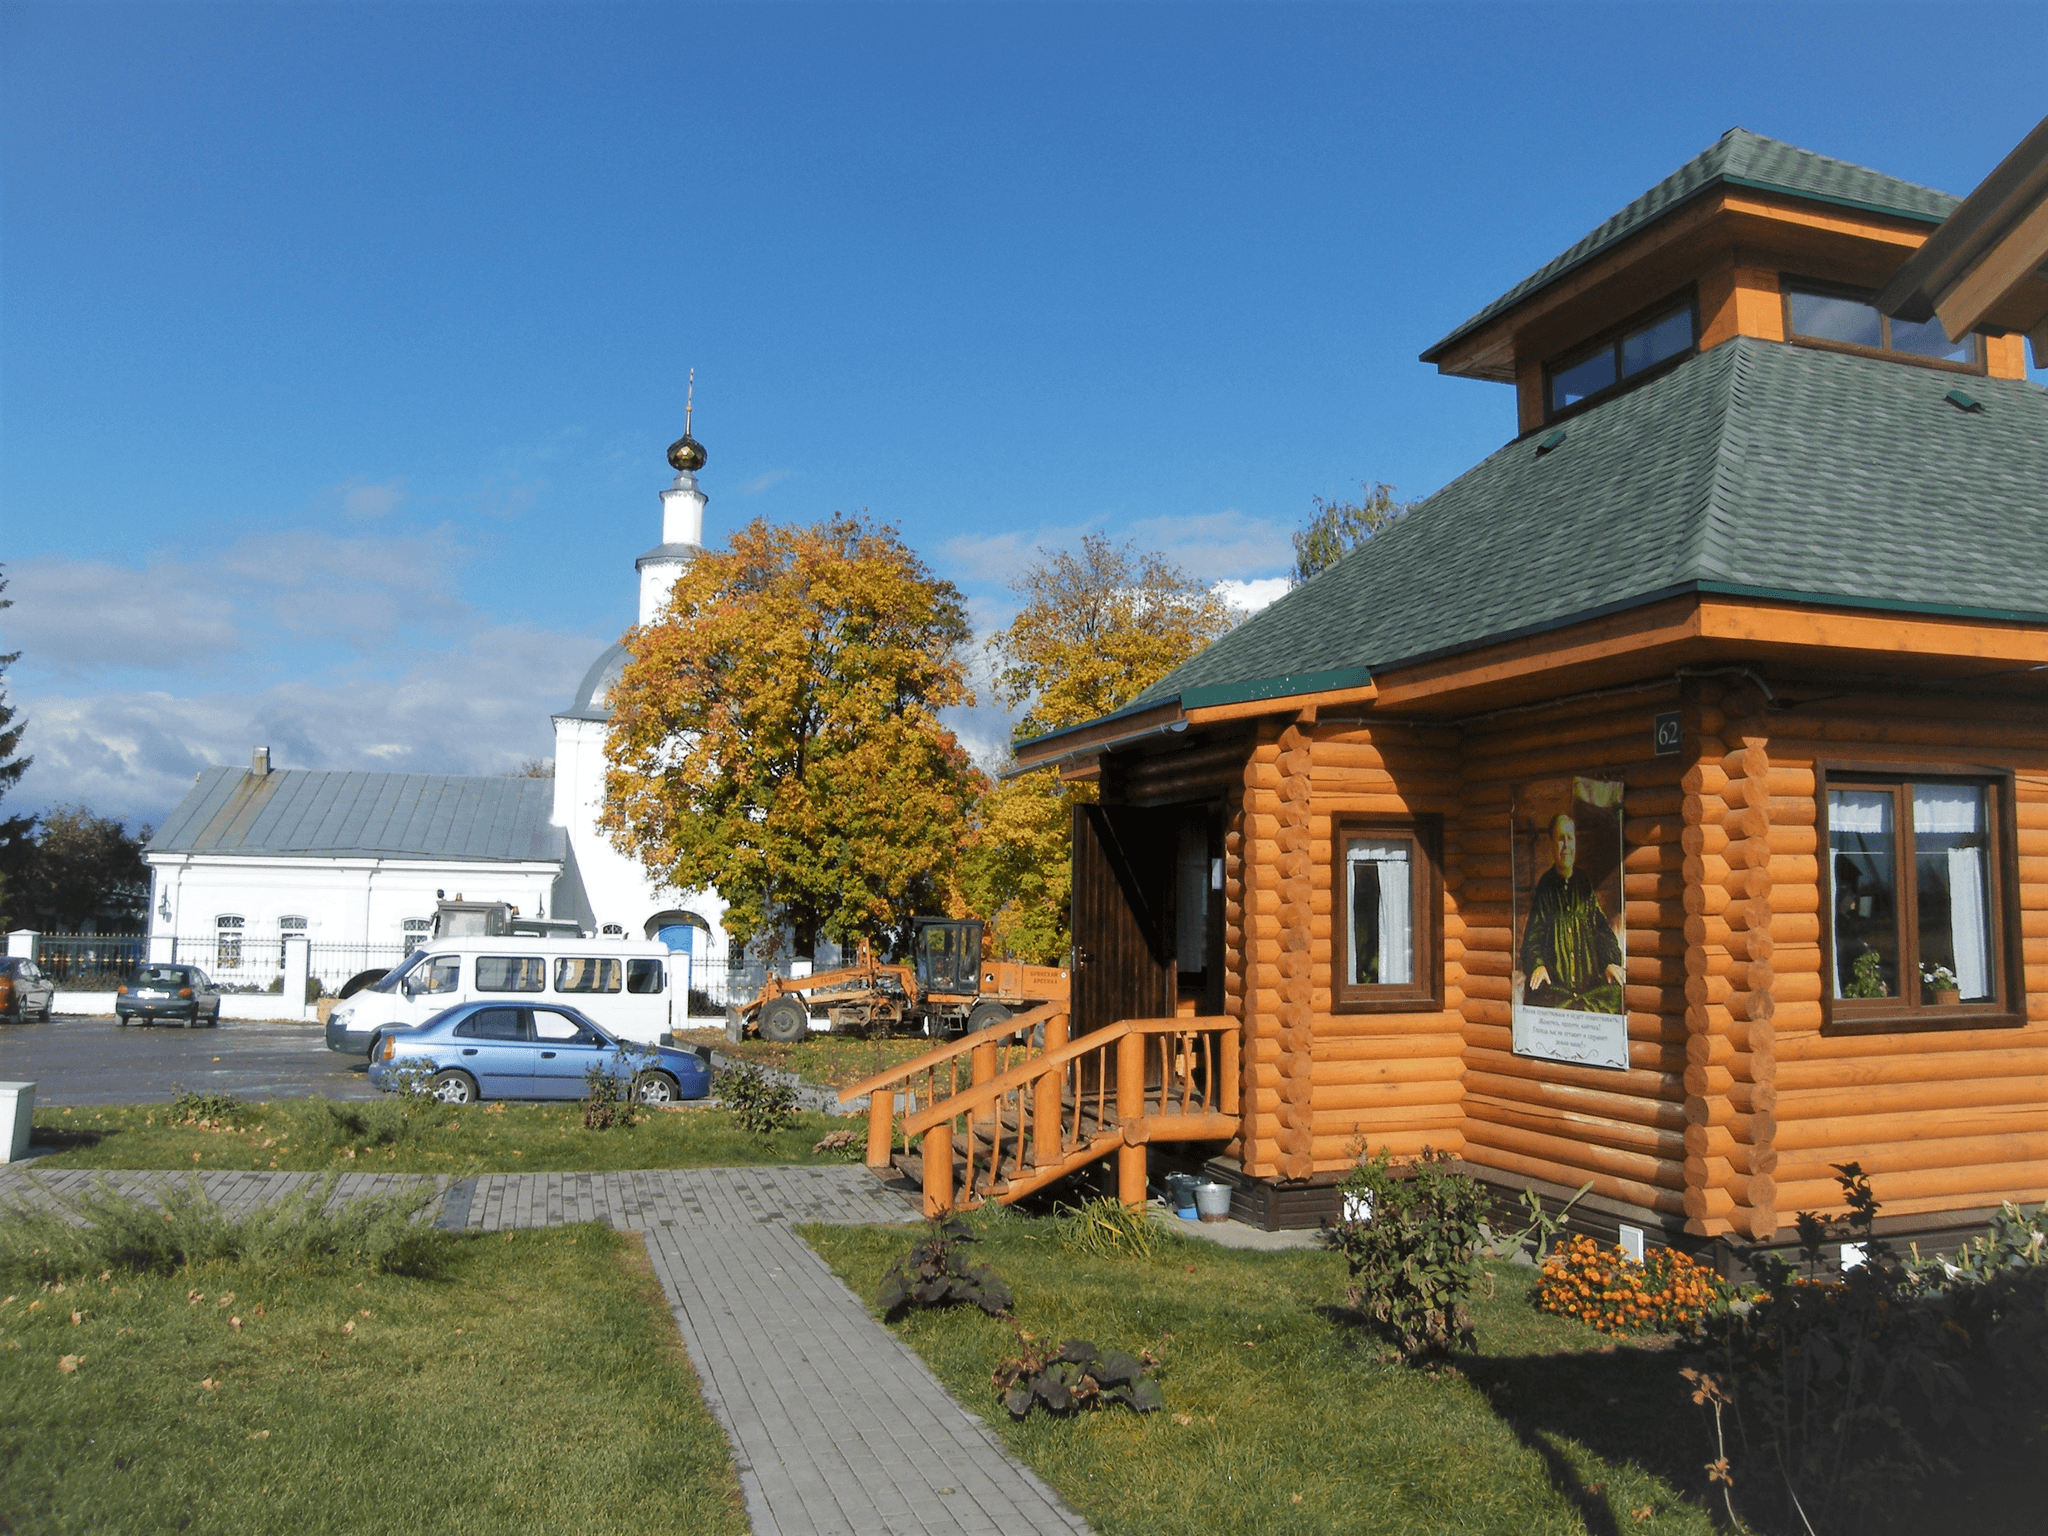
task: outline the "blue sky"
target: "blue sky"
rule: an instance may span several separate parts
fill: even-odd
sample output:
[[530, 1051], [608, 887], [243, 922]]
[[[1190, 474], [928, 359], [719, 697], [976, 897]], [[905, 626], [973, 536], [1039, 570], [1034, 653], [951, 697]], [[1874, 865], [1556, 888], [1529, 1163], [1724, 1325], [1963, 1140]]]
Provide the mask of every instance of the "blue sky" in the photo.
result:
[[1018, 561], [1091, 527], [1143, 539], [1208, 578], [1276, 576], [1311, 499], [1379, 479], [1419, 496], [1455, 477], [1512, 433], [1509, 390], [1435, 375], [1415, 354], [1734, 124], [1962, 194], [2037, 121], [2048, 9], [2028, 6], [351, 5], [11, 5], [0, 11], [0, 546], [17, 604], [0, 622], [36, 762], [8, 809], [72, 802], [158, 820], [201, 768], [269, 741], [281, 765], [490, 772], [550, 751], [548, 715], [634, 614], [633, 557], [658, 538], [658, 496], [693, 365], [713, 540], [753, 515], [789, 522], [860, 508], [892, 522], [996, 624]]

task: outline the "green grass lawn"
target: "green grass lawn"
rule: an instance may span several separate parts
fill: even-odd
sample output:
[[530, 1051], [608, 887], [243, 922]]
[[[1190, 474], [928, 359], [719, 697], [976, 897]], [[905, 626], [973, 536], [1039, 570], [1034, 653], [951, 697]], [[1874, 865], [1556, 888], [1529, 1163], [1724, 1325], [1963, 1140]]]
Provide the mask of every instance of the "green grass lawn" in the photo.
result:
[[[1105, 1536], [1133, 1533], [1381, 1532], [1394, 1533], [1705, 1532], [1713, 1528], [1703, 1505], [1709, 1433], [1677, 1373], [1681, 1362], [1664, 1350], [1619, 1348], [1583, 1325], [1538, 1313], [1527, 1302], [1533, 1271], [1489, 1262], [1477, 1309], [1481, 1355], [1440, 1376], [1392, 1362], [1376, 1338], [1340, 1312], [1347, 1277], [1341, 1256], [1327, 1252], [1248, 1253], [1172, 1236], [1151, 1259], [1083, 1257], [1060, 1246], [1051, 1221], [1008, 1213], [987, 1221], [979, 1254], [1015, 1287], [1019, 1325], [1035, 1334], [1160, 1355], [1166, 1410], [1142, 1417], [1116, 1408], [1061, 1422], [1041, 1415], [1013, 1423], [992, 1391], [991, 1371], [1016, 1348], [1013, 1326], [969, 1308], [907, 1314], [894, 1327], [948, 1386]], [[873, 1298], [886, 1265], [908, 1246], [901, 1230], [806, 1227], [805, 1237], [860, 1296]]]
[[441, 1275], [424, 1280], [360, 1271], [267, 1273], [225, 1263], [164, 1276], [23, 1289], [0, 1312], [0, 1531], [335, 1533], [747, 1531], [725, 1439], [701, 1401], [687, 1357], [638, 1241], [594, 1225], [453, 1239]]
[[[40, 1168], [371, 1171], [441, 1173], [591, 1171], [859, 1161], [861, 1121], [801, 1114], [792, 1128], [765, 1138], [740, 1130], [725, 1110], [685, 1106], [644, 1114], [634, 1126], [586, 1131], [580, 1103], [510, 1104], [413, 1109], [391, 1097], [377, 1101], [280, 1100], [244, 1106], [225, 1118], [192, 1123], [166, 1105], [37, 1110], [32, 1144], [55, 1149], [27, 1166]], [[826, 1133], [853, 1128], [857, 1142], [851, 1158], [814, 1154], [811, 1149]]]
[[939, 1043], [920, 1037], [892, 1037], [869, 1039], [817, 1034], [799, 1042], [783, 1044], [753, 1039], [733, 1044], [719, 1027], [681, 1031], [677, 1037], [685, 1043], [708, 1045], [731, 1058], [795, 1073], [807, 1082], [837, 1089], [844, 1088], [925, 1053]]

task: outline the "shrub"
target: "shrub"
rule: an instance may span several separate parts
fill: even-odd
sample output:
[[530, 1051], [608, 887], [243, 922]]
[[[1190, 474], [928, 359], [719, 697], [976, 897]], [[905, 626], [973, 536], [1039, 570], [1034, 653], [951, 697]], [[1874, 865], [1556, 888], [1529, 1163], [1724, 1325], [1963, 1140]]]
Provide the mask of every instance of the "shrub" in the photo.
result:
[[197, 1092], [176, 1085], [169, 1115], [173, 1121], [197, 1125], [224, 1124], [232, 1119], [245, 1105], [230, 1094], [215, 1092]]
[[1478, 1240], [1485, 1195], [1476, 1181], [1448, 1169], [1449, 1155], [1425, 1150], [1413, 1164], [1396, 1173], [1385, 1151], [1355, 1170], [1339, 1188], [1364, 1202], [1371, 1215], [1362, 1220], [1343, 1220], [1330, 1230], [1330, 1242], [1344, 1253], [1353, 1281], [1349, 1301], [1396, 1342], [1410, 1362], [1430, 1362], [1457, 1347], [1476, 1348], [1468, 1299], [1472, 1282], [1472, 1252]]
[[1114, 1198], [1095, 1198], [1061, 1214], [1054, 1225], [1058, 1240], [1066, 1249], [1094, 1257], [1129, 1257], [1150, 1260], [1161, 1243], [1177, 1239], [1161, 1232], [1144, 1207], [1127, 1207]]
[[[635, 1123], [640, 1107], [634, 1097], [630, 1072], [623, 1074], [601, 1062], [594, 1062], [585, 1069], [586, 1093], [583, 1103], [583, 1124], [586, 1129], [601, 1130], [615, 1126], [630, 1127]], [[620, 1067], [631, 1067], [622, 1049], [620, 1056]]]
[[[2048, 1210], [2030, 1215], [2007, 1206], [1989, 1232], [1952, 1260], [1902, 1260], [1873, 1230], [1879, 1207], [1858, 1164], [1835, 1165], [1849, 1211], [1833, 1218], [1799, 1213], [1803, 1269], [1766, 1253], [1752, 1265], [1763, 1293], [1719, 1322], [1715, 1341], [1723, 1373], [1707, 1379], [1731, 1406], [1741, 1449], [1732, 1461], [1755, 1467], [1744, 1502], [1777, 1505], [1776, 1518], [1818, 1533], [1895, 1530], [1909, 1522], [1920, 1487], [1971, 1440], [1995, 1447], [2003, 1436], [2015, 1443], [1992, 1453], [2007, 1460], [2025, 1453], [2019, 1440], [2048, 1408]], [[1844, 1272], [1823, 1265], [1823, 1244], [1841, 1237], [1863, 1244], [1864, 1261]]]
[[996, 1317], [1008, 1313], [1014, 1299], [1009, 1285], [987, 1266], [967, 1260], [960, 1250], [979, 1239], [965, 1219], [956, 1215], [931, 1222], [926, 1235], [886, 1271], [877, 1298], [884, 1315], [893, 1316], [907, 1306], [940, 1307], [969, 1303]]
[[719, 1099], [726, 1105], [741, 1128], [765, 1139], [791, 1126], [795, 1120], [795, 1089], [786, 1082], [773, 1078], [750, 1066], [743, 1065], [726, 1069], [718, 1077], [716, 1088]]
[[1037, 1406], [1058, 1416], [1119, 1402], [1139, 1413], [1155, 1411], [1164, 1406], [1163, 1392], [1154, 1375], [1159, 1362], [1149, 1354], [1134, 1356], [1118, 1350], [1099, 1350], [1087, 1341], [1068, 1340], [1049, 1350], [1035, 1348], [1034, 1336], [1020, 1332], [1021, 1355], [998, 1366], [992, 1380], [1010, 1414], [1022, 1420]]
[[1535, 1301], [1540, 1310], [1578, 1319], [1606, 1333], [1618, 1335], [1647, 1332], [1690, 1332], [1698, 1329], [1725, 1304], [1728, 1289], [1713, 1271], [1671, 1248], [1650, 1248], [1639, 1265], [1618, 1247], [1603, 1251], [1595, 1239], [1579, 1234], [1544, 1265]]
[[367, 1268], [385, 1272], [432, 1273], [451, 1238], [421, 1220], [440, 1200], [430, 1180], [395, 1194], [363, 1195], [337, 1206], [333, 1200], [338, 1173], [233, 1217], [195, 1185], [162, 1180], [150, 1200], [116, 1193], [102, 1178], [90, 1192], [60, 1195], [30, 1176], [38, 1198], [0, 1203], [0, 1275], [11, 1281], [46, 1282], [104, 1272], [163, 1275], [210, 1262], [232, 1261], [259, 1267]]
[[300, 1134], [303, 1144], [342, 1148], [395, 1147], [414, 1138], [417, 1118], [434, 1104], [425, 1094], [384, 1101], [360, 1102], [317, 1101], [319, 1110], [308, 1115]]

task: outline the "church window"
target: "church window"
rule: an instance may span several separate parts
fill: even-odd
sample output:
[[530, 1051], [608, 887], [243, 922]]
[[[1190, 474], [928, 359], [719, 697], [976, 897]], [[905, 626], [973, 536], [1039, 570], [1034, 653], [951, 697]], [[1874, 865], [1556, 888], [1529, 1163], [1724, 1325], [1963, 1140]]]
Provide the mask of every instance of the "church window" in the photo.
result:
[[604, 937], [623, 937], [624, 931], [622, 925], [615, 923], [608, 923], [603, 926], [601, 931]]
[[402, 929], [405, 953], [409, 954], [426, 942], [431, 935], [433, 920], [429, 918], [409, 918], [402, 921]]
[[1698, 326], [1691, 296], [1639, 317], [1550, 363], [1546, 369], [1546, 406], [1550, 417], [1597, 400], [1626, 384], [1645, 379], [1658, 369], [1694, 353]]
[[242, 963], [242, 941], [245, 921], [240, 915], [221, 915], [216, 917], [216, 970], [238, 970]]
[[1410, 1011], [1441, 1007], [1441, 886], [1435, 850], [1439, 831], [1432, 820], [1392, 823], [1339, 821], [1333, 832], [1333, 887], [1343, 902], [1339, 918], [1332, 926], [1333, 1010], [1339, 1012]]
[[1952, 343], [1938, 320], [1916, 323], [1886, 317], [1872, 304], [1869, 292], [1788, 278], [1784, 288], [1786, 334], [1801, 344], [1858, 352], [1908, 356], [1916, 360], [1947, 365], [1975, 372], [1983, 371], [1981, 344], [1973, 334]]

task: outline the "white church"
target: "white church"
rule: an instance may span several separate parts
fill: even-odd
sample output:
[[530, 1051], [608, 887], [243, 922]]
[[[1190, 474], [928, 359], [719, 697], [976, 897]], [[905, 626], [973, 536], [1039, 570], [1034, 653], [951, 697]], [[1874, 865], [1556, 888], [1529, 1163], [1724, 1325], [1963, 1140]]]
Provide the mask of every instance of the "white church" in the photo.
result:
[[[327, 979], [395, 961], [429, 933], [439, 901], [507, 902], [522, 917], [571, 922], [584, 934], [653, 939], [691, 954], [696, 989], [716, 991], [726, 967], [725, 905], [716, 892], [665, 890], [613, 846], [597, 825], [603, 795], [608, 694], [629, 658], [617, 643], [593, 661], [568, 708], [554, 715], [554, 779], [273, 767], [266, 747], [255, 748], [249, 766], [207, 768], [151, 840], [144, 853], [153, 874], [149, 931], [152, 959], [195, 962], [221, 982], [263, 985], [278, 973], [284, 938], [308, 939], [316, 973]], [[662, 541], [637, 559], [639, 624], [660, 614], [679, 575], [702, 549], [706, 497], [695, 479], [706, 453], [687, 428], [668, 453], [676, 477], [662, 496]]]

